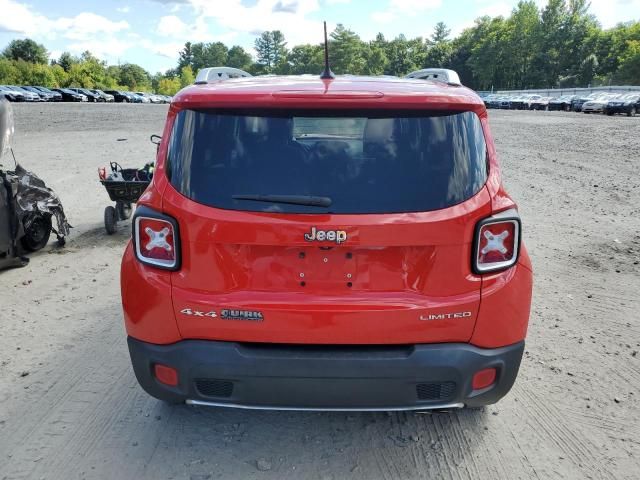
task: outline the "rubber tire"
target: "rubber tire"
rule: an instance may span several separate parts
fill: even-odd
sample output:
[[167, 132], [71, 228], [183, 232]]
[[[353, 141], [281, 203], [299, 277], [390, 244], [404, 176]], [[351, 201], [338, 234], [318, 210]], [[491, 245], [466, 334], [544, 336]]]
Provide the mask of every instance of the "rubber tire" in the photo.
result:
[[571, 111], [571, 106], [569, 105], [565, 105], [564, 107], [564, 111], [569, 112]]
[[116, 209], [112, 206], [107, 206], [104, 211], [104, 223], [106, 232], [110, 235], [114, 234], [117, 230], [117, 213]]
[[627, 114], [627, 116], [632, 117], [636, 115], [636, 108], [634, 107], [632, 107], [630, 111]]
[[126, 220], [130, 218], [132, 213], [132, 204], [128, 202], [122, 202], [120, 201], [116, 203], [116, 208], [119, 220]]
[[34, 252], [43, 248], [48, 242], [50, 237], [52, 225], [50, 216], [40, 215], [42, 214], [36, 214], [36, 216], [31, 223], [29, 229], [25, 229], [25, 235], [20, 240], [24, 249], [30, 252]]

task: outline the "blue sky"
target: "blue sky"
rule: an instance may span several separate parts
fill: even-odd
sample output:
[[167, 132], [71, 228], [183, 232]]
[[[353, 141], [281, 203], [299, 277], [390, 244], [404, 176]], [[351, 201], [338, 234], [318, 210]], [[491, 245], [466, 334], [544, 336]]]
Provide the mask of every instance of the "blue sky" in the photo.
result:
[[[508, 15], [517, 0], [339, 0], [130, 0], [67, 2], [56, 0], [0, 0], [0, 49], [12, 39], [30, 37], [44, 44], [55, 58], [64, 50], [77, 54], [87, 49], [111, 64], [130, 62], [138, 63], [151, 72], [164, 71], [175, 66], [178, 52], [186, 41], [221, 41], [229, 45], [241, 45], [253, 54], [253, 42], [260, 31], [278, 29], [284, 32], [290, 46], [300, 43], [317, 43], [321, 40], [322, 20], [327, 20], [330, 30], [338, 23], [343, 23], [366, 40], [373, 38], [378, 31], [390, 38], [402, 33], [409, 37], [428, 36], [438, 21], [444, 21], [455, 34], [473, 24], [474, 19], [483, 15]], [[591, 0], [591, 9], [604, 27], [610, 27], [621, 21], [640, 20], [640, 0]], [[541, 6], [546, 0], [536, 0]]]

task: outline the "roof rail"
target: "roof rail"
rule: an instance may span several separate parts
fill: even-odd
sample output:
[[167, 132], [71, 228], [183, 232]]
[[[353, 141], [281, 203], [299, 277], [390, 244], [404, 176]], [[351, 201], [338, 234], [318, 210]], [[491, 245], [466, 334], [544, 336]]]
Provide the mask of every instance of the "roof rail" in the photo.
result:
[[194, 84], [204, 84], [216, 81], [224, 80], [232, 78], [236, 78], [251, 77], [252, 75], [240, 69], [229, 67], [210, 67], [199, 70]]
[[428, 68], [416, 71], [407, 74], [405, 78], [409, 78], [429, 80], [433, 80], [443, 82], [453, 86], [460, 86], [462, 85], [458, 74], [454, 70], [437, 68]]

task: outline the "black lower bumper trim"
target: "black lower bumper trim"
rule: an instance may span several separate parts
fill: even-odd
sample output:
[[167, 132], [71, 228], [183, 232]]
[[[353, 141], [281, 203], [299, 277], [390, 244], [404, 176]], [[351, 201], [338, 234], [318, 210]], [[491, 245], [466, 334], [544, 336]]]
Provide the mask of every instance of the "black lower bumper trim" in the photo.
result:
[[[164, 401], [258, 409], [329, 410], [422, 410], [486, 405], [496, 402], [510, 390], [516, 378], [524, 348], [524, 342], [495, 349], [485, 349], [458, 343], [399, 346], [295, 346], [196, 340], [186, 340], [170, 345], [149, 344], [129, 337], [128, 342], [134, 371], [141, 386], [151, 395]], [[497, 377], [494, 385], [478, 391], [472, 389], [472, 378], [476, 372], [486, 368], [497, 368]], [[168, 365], [178, 370], [179, 382], [175, 388], [159, 382], [154, 375], [154, 364]]]

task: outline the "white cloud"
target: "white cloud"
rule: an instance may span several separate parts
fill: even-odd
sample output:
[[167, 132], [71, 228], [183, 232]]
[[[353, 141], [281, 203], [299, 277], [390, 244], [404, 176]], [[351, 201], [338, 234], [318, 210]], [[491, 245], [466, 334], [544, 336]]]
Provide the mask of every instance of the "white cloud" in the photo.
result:
[[116, 12], [117, 11], [121, 13], [128, 13], [130, 12], [130, 8], [129, 6], [126, 6], [122, 7], [116, 8]]
[[175, 60], [179, 57], [177, 56], [184, 46], [184, 43], [180, 42], [172, 42], [162, 43], [154, 42], [145, 39], [141, 43], [142, 47], [157, 55], [158, 55]]
[[132, 45], [128, 42], [113, 38], [107, 38], [109, 39], [91, 40], [84, 40], [68, 44], [65, 49], [66, 50], [74, 54], [79, 54], [87, 50], [99, 58], [107, 58], [111, 60], [117, 60], [125, 51], [129, 49]]
[[242, 0], [227, 0], [223, 3], [206, 0], [189, 0], [199, 20], [214, 20], [216, 24], [229, 32], [255, 34], [270, 30], [280, 30], [284, 32], [289, 45], [304, 43], [319, 43], [322, 38], [322, 21], [310, 20], [309, 15], [320, 10], [319, 0], [258, 0], [251, 6], [245, 5]]
[[477, 12], [476, 17], [486, 16], [495, 17], [499, 16], [508, 17], [513, 9], [513, 5], [503, 2], [499, 2], [486, 5], [480, 8]]
[[79, 40], [85, 40], [94, 39], [96, 35], [101, 34], [112, 35], [130, 28], [129, 24], [125, 21], [114, 22], [102, 16], [91, 13], [83, 12], [72, 18], [60, 18], [51, 22], [52, 29], [57, 32], [64, 32], [63, 36], [70, 39]]
[[0, 18], [0, 31], [12, 32], [30, 36], [54, 37], [61, 35], [66, 38], [77, 40], [94, 38], [100, 34], [114, 34], [130, 28], [129, 24], [125, 21], [114, 22], [102, 16], [92, 13], [84, 12], [72, 17], [60, 17], [56, 19], [51, 19], [33, 11], [29, 6], [10, 0], [0, 0], [0, 11], [4, 13]]
[[633, 20], [640, 20], [640, 0], [591, 0], [591, 6], [590, 10], [598, 19], [604, 28], [610, 28], [621, 22], [625, 22]]
[[371, 14], [371, 18], [374, 22], [381, 23], [389, 23], [402, 17], [409, 15], [415, 16], [414, 15], [422, 13], [426, 11], [439, 8], [442, 4], [442, 0], [390, 0], [388, 6], [385, 10], [375, 11]]
[[60, 37], [72, 41], [63, 48], [73, 53], [80, 53], [88, 49], [97, 56], [102, 58], [115, 59], [133, 45], [122, 39], [122, 34], [131, 28], [127, 21], [113, 21], [103, 16], [88, 12], [82, 12], [73, 17], [67, 17], [49, 18], [33, 10], [30, 6], [11, 0], [0, 0], [0, 10], [3, 14], [0, 18], [0, 31], [10, 32], [39, 39], [52, 40]]
[[161, 17], [159, 21], [156, 29], [156, 33], [161, 36], [178, 37], [182, 37], [188, 32], [188, 28], [187, 24], [183, 22], [180, 18], [174, 15], [170, 15]]

